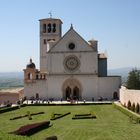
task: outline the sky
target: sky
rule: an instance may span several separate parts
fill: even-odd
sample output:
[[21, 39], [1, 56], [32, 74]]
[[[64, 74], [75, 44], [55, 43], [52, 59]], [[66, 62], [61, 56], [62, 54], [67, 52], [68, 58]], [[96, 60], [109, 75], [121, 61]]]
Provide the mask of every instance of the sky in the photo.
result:
[[140, 0], [52, 0], [0, 0], [0, 72], [9, 72], [22, 71], [26, 66], [31, 57], [39, 69], [39, 19], [48, 18], [50, 10], [52, 13], [52, 17], [61, 19], [63, 21], [62, 30], [63, 36], [69, 29], [72, 22], [75, 30], [87, 41], [94, 38], [94, 39], [98, 40], [98, 45], [99, 53], [103, 52], [107, 53], [108, 59], [108, 69], [113, 69], [125, 67], [140, 67]]

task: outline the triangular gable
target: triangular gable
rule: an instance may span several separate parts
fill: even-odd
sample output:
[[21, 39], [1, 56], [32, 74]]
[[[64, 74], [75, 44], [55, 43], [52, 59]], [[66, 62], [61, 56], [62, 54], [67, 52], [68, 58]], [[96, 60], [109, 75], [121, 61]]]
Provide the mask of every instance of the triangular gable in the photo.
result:
[[89, 45], [88, 42], [83, 39], [75, 30], [71, 27], [58, 42], [48, 51], [51, 52], [69, 52], [70, 50], [69, 51], [68, 46], [70, 43], [74, 43], [76, 47], [75, 48], [73, 51], [94, 51], [94, 48]]

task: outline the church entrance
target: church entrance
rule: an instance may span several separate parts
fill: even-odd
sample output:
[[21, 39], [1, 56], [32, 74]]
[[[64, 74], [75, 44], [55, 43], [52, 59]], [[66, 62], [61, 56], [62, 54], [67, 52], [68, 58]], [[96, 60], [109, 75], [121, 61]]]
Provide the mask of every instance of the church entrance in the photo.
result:
[[75, 79], [69, 79], [65, 81], [63, 85], [63, 89], [62, 87], [63, 91], [63, 99], [66, 100], [77, 100], [81, 99], [81, 84], [79, 83], [80, 82]]
[[68, 86], [66, 89], [65, 93], [66, 97], [66, 100], [79, 100], [79, 88], [78, 87], [74, 87], [73, 89]]

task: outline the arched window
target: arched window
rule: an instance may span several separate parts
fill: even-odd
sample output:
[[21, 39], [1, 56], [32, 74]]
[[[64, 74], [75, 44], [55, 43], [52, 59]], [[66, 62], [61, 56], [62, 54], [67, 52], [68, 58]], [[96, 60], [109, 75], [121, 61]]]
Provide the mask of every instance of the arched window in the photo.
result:
[[32, 78], [32, 74], [30, 73], [28, 73], [28, 80], [31, 80]]
[[56, 24], [53, 24], [53, 32], [56, 32]]
[[51, 31], [51, 24], [49, 22], [48, 27], [48, 33], [52, 32]]
[[36, 76], [36, 79], [38, 79], [38, 73]]
[[46, 33], [46, 24], [43, 24], [43, 33]]

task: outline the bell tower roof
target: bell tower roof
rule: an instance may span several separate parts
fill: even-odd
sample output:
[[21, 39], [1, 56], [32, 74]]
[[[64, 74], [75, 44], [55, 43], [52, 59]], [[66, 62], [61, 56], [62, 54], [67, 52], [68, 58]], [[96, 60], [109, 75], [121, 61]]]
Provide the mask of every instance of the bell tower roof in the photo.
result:
[[38, 21], [43, 21], [47, 22], [48, 20], [48, 22], [55, 21], [59, 21], [62, 25], [63, 23], [60, 19], [54, 18], [50, 18], [52, 17], [48, 18], [41, 19]]

